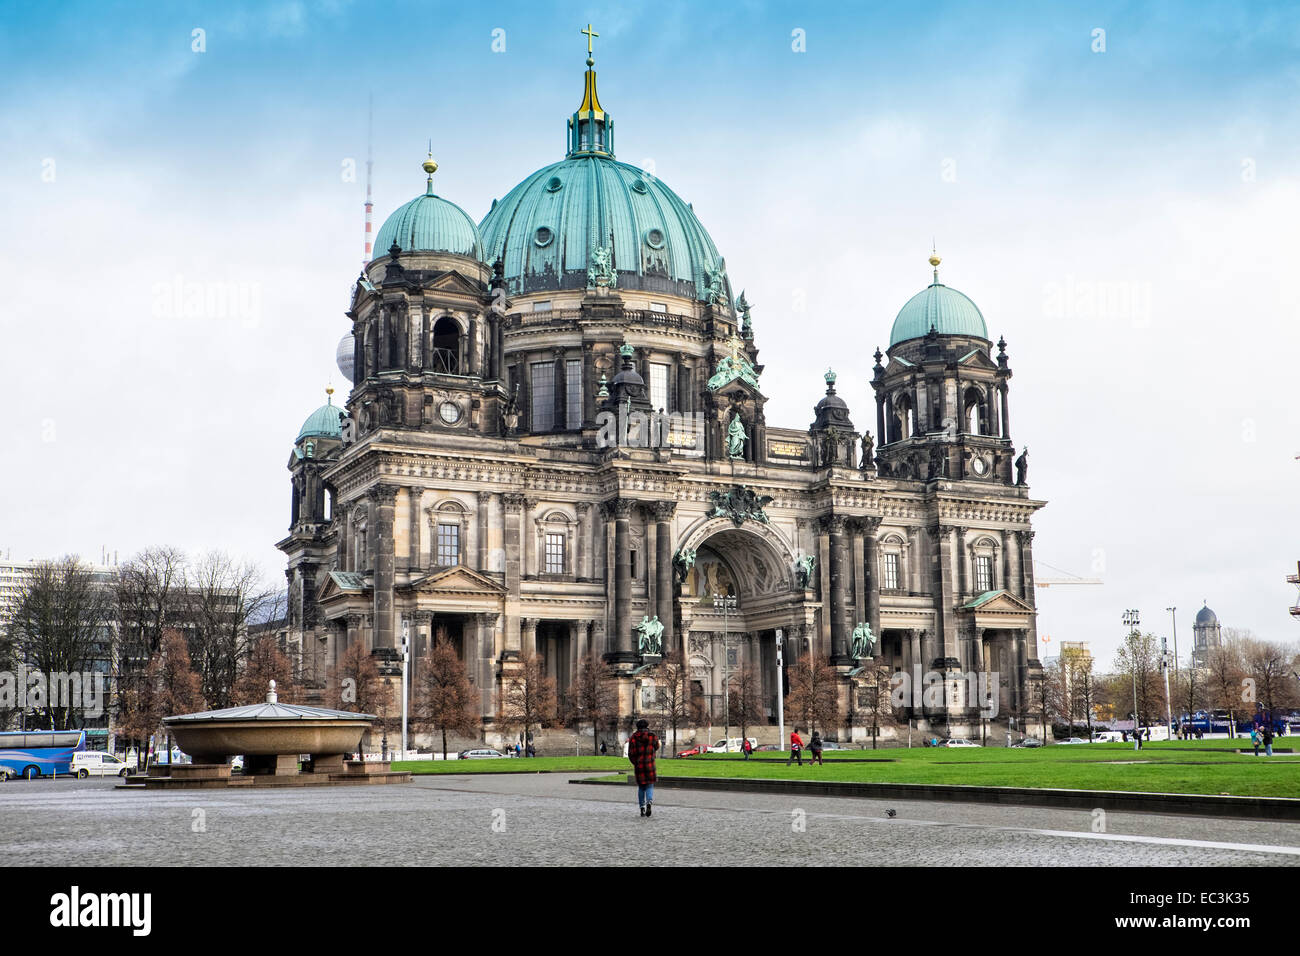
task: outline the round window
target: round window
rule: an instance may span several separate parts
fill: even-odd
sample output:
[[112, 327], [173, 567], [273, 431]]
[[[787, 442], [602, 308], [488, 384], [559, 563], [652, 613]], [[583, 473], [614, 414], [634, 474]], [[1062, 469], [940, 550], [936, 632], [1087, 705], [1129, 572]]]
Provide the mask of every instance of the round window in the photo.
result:
[[553, 193], [558, 191], [562, 188], [563, 184], [562, 180], [558, 176], [553, 176], [548, 181], [546, 185], [546, 190]]
[[544, 247], [548, 245], [553, 241], [554, 235], [552, 230], [549, 227], [543, 226], [536, 229], [534, 242], [539, 247]]
[[445, 401], [439, 407], [439, 415], [443, 422], [447, 424], [456, 424], [460, 419], [461, 415], [461, 411], [458, 405], [450, 401]]
[[652, 228], [647, 230], [644, 237], [646, 244], [655, 249], [659, 249], [663, 248], [665, 241], [664, 233], [659, 228]]
[[636, 179], [631, 185], [632, 190], [640, 194], [647, 194], [648, 188], [643, 179]]

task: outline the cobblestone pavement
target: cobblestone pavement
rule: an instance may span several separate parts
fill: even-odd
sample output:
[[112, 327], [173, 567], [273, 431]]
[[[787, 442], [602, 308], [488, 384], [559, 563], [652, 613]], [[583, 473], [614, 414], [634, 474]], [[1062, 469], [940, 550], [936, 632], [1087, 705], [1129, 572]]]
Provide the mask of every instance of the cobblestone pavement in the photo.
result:
[[569, 784], [575, 773], [418, 777], [408, 785], [296, 790], [153, 792], [115, 790], [115, 781], [16, 781], [0, 785], [0, 859], [7, 865], [558, 865], [562, 864], [789, 865], [1300, 865], [1300, 824], [1125, 813], [1106, 813], [1104, 833], [1092, 833], [1092, 815], [1082, 811], [940, 803], [659, 789], [652, 819], [643, 821], [636, 812], [634, 788]]

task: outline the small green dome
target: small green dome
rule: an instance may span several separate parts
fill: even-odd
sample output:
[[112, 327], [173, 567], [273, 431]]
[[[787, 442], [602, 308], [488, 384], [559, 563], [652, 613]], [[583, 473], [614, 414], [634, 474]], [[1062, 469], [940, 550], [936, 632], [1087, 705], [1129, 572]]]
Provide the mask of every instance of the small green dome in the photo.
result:
[[939, 335], [964, 335], [988, 340], [987, 327], [981, 312], [972, 300], [961, 292], [939, 283], [937, 277], [934, 283], [911, 298], [898, 313], [892, 328], [890, 340], [891, 347], [901, 342], [926, 336], [933, 327]]
[[295, 444], [306, 438], [328, 438], [341, 441], [342, 433], [340, 420], [346, 413], [344, 409], [330, 403], [316, 409], [304, 422], [296, 439]]
[[394, 241], [403, 252], [443, 252], [468, 256], [483, 261], [483, 247], [478, 229], [473, 220], [458, 206], [434, 194], [430, 183], [428, 191], [400, 207], [388, 217], [377, 233], [374, 246], [376, 256], [386, 256]]

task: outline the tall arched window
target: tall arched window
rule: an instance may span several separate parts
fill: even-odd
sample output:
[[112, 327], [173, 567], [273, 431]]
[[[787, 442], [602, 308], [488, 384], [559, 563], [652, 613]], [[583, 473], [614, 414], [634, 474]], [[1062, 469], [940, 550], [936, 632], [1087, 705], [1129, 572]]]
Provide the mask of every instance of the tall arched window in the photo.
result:
[[982, 425], [984, 400], [982, 394], [978, 388], [972, 387], [967, 389], [964, 396], [964, 417], [967, 433], [974, 435], [979, 435], [985, 433]]
[[433, 371], [454, 374], [460, 374], [460, 344], [461, 334], [459, 324], [450, 316], [442, 316], [435, 324], [432, 331], [432, 347], [431, 366]]

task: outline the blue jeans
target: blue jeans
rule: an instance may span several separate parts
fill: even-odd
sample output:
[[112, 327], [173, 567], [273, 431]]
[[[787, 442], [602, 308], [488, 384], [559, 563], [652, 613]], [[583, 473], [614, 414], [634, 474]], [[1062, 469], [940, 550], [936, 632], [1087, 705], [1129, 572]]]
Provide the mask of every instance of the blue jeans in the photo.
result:
[[639, 806], [644, 806], [648, 803], [653, 803], [654, 787], [654, 783], [642, 785], [638, 783], [638, 802]]

